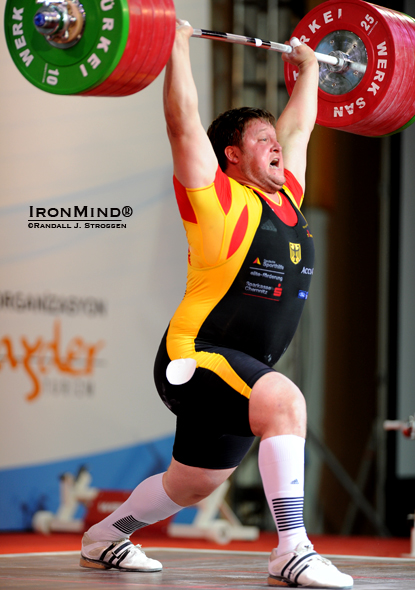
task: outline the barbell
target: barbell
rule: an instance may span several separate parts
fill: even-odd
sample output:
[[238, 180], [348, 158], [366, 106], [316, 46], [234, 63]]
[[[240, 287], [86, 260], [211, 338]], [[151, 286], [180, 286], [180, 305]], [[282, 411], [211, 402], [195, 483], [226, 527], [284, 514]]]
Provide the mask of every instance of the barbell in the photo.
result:
[[[160, 73], [168, 61], [175, 36], [176, 19], [173, 0], [81, 0], [18, 0], [7, 0], [5, 15], [5, 31], [8, 48], [14, 63], [27, 80], [44, 91], [60, 95], [125, 96], [138, 92], [148, 86]], [[410, 16], [360, 0], [329, 0], [311, 10], [298, 24], [293, 34], [313, 49], [319, 62], [318, 124], [362, 135], [376, 137], [399, 132], [415, 120], [415, 20]], [[249, 37], [194, 28], [193, 37], [243, 44], [279, 52], [290, 52], [292, 48], [285, 44]], [[284, 73], [288, 94], [292, 92], [298, 73], [296, 66], [284, 63]]]

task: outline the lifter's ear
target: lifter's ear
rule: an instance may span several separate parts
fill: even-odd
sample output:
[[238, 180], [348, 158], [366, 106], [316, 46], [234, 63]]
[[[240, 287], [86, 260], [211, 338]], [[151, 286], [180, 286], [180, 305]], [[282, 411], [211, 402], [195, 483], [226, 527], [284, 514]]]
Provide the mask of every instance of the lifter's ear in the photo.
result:
[[225, 154], [229, 162], [233, 164], [238, 164], [239, 162], [239, 148], [235, 146], [227, 146], [224, 151]]

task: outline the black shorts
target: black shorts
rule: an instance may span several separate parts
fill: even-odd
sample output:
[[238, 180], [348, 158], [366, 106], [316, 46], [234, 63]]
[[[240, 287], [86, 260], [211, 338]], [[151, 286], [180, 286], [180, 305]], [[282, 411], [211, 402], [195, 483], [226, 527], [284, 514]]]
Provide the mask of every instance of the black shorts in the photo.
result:
[[[191, 466], [212, 469], [226, 469], [238, 466], [250, 448], [255, 438], [249, 424], [249, 400], [234, 389], [212, 371], [204, 368], [197, 368], [190, 381], [181, 385], [171, 385], [166, 378], [166, 369], [170, 361], [166, 348], [166, 334], [162, 341], [155, 361], [154, 374], [156, 387], [163, 402], [177, 417], [173, 456], [180, 463]], [[218, 347], [208, 347], [207, 351], [222, 355], [231, 363], [232, 367], [251, 389], [259, 377], [274, 370], [254, 358], [239, 352]]]

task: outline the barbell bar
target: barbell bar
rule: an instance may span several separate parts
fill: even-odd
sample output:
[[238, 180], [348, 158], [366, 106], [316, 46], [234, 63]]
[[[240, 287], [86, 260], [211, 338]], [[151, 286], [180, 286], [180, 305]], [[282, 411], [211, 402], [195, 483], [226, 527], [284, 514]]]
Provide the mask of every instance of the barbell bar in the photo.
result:
[[[272, 41], [229, 33], [225, 33], [202, 29], [194, 29], [192, 37], [223, 41], [235, 44], [240, 44], [253, 47], [266, 49], [282, 53], [291, 53], [293, 50], [292, 46]], [[366, 65], [351, 61], [346, 54], [340, 54], [336, 55], [330, 54], [323, 54], [318, 52], [314, 52], [316, 58], [319, 62], [334, 66], [339, 70], [349, 68], [364, 73], [366, 69]]]
[[[167, 62], [174, 42], [176, 19], [173, 0], [81, 0], [27, 0], [7, 0], [5, 15], [5, 33], [10, 54], [18, 69], [32, 84], [48, 92], [65, 95], [126, 96], [144, 89], [159, 75]], [[319, 62], [319, 77], [318, 124], [362, 135], [379, 136], [398, 132], [412, 123], [415, 117], [415, 21], [412, 17], [360, 0], [329, 0], [312, 9], [298, 24], [292, 34], [313, 49]], [[236, 43], [279, 52], [292, 52], [291, 46], [261, 39], [194, 28], [193, 37]], [[298, 72], [296, 67], [285, 62], [284, 75], [288, 92], [292, 92]]]

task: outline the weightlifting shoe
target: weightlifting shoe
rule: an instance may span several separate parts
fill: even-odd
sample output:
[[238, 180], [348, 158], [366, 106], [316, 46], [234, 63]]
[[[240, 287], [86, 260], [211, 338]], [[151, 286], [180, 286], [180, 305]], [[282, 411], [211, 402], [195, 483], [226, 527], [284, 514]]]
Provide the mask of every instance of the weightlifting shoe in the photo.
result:
[[147, 557], [142, 549], [140, 545], [134, 545], [127, 539], [114, 542], [103, 541], [99, 542], [93, 542], [85, 532], [82, 541], [82, 548], [81, 553], [80, 566], [89, 568], [102, 569], [108, 569], [115, 568], [123, 571], [142, 572], [157, 572], [162, 570], [162, 564], [158, 561]]
[[278, 556], [275, 548], [271, 553], [268, 570], [269, 572], [268, 585], [273, 586], [284, 586], [306, 588], [349, 589], [353, 587], [353, 578], [350, 576], [341, 572], [328, 560], [322, 557], [313, 550], [313, 545], [308, 542], [303, 542], [298, 545], [294, 551]]

